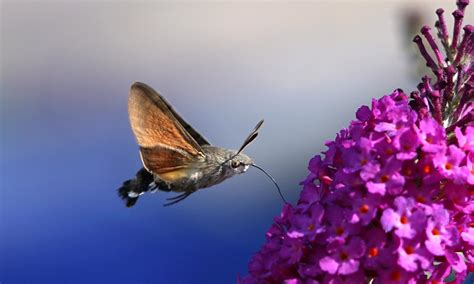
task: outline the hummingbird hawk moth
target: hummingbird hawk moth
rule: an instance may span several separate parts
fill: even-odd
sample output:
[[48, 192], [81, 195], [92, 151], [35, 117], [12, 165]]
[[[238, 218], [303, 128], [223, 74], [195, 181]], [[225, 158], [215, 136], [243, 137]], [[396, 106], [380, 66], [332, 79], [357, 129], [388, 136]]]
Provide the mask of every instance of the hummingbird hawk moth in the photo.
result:
[[158, 92], [144, 83], [136, 82], [130, 88], [128, 103], [129, 120], [138, 145], [143, 168], [138, 171], [134, 179], [125, 181], [118, 191], [121, 198], [125, 200], [127, 208], [133, 206], [144, 192], [155, 191], [175, 192], [180, 194], [168, 199], [169, 201], [165, 206], [171, 205], [182, 201], [201, 188], [206, 188], [217, 184], [235, 175], [244, 173], [252, 166], [258, 168], [268, 176], [277, 187], [281, 197], [285, 201], [275, 180], [265, 171], [260, 167], [254, 164], [253, 160], [241, 151], [258, 136], [258, 131], [263, 123], [263, 119], [259, 122], [245, 140], [239, 150], [233, 150], [212, 146], [202, 135], [186, 122]]

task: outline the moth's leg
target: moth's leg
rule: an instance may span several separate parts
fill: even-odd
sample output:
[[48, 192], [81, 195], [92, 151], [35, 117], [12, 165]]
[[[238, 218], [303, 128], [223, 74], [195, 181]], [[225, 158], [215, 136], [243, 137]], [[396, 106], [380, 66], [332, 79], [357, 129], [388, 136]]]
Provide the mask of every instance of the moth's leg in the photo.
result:
[[184, 196], [189, 194], [189, 192], [185, 192], [185, 193], [180, 194], [176, 196], [165, 199], [169, 201], [170, 201], [182, 198]]
[[171, 200], [172, 201], [163, 205], [164, 206], [169, 206], [177, 203], [182, 201], [192, 194], [195, 191], [189, 191], [191, 192], [186, 192], [174, 197], [166, 199], [169, 200]]

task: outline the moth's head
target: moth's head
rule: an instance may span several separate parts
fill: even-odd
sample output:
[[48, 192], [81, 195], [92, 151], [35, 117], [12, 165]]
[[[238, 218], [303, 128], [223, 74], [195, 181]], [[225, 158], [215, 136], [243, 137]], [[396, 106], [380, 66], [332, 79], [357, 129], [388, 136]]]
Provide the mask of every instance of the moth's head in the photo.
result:
[[245, 173], [253, 163], [252, 159], [243, 153], [238, 153], [238, 154], [234, 156], [227, 162], [228, 164], [229, 169], [234, 173], [232, 174], [238, 174]]

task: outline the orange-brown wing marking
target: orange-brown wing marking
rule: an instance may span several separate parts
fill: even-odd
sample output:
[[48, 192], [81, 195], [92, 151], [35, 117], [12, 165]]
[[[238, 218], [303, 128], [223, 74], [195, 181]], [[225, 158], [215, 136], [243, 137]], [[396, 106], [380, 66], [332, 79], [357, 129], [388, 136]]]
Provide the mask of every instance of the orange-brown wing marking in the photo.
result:
[[141, 150], [142, 159], [145, 167], [150, 171], [158, 174], [172, 170], [185, 167], [194, 162], [199, 157], [203, 156], [201, 147], [183, 127], [170, 111], [168, 107], [160, 95], [150, 87], [142, 83], [136, 83], [131, 86], [128, 104], [130, 124]]
[[195, 159], [191, 156], [190, 156], [183, 152], [165, 148], [161, 146], [158, 146], [153, 148], [145, 148], [141, 147], [140, 152], [143, 164], [147, 170], [157, 174], [161, 174], [185, 168]]

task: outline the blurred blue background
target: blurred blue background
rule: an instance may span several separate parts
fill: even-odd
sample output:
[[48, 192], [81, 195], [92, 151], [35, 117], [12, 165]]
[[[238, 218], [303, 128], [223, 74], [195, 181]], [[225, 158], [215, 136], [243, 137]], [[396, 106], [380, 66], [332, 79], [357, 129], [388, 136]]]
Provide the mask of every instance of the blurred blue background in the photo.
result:
[[306, 176], [307, 160], [324, 149], [324, 141], [333, 138], [339, 129], [348, 125], [358, 107], [399, 87], [412, 91], [417, 80], [412, 71], [417, 69], [404, 36], [405, 11], [420, 11], [427, 23], [434, 24], [434, 11], [438, 6], [454, 9], [454, 1], [405, 3], [401, 2], [227, 3], [113, 2], [44, 2], [2, 1], [1, 6], [0, 189], [0, 282], [8, 283], [235, 283], [238, 274], [246, 275], [248, 261], [263, 243], [265, 233], [282, 204], [274, 187], [262, 174], [254, 170], [209, 189], [203, 190], [176, 206], [161, 207], [170, 194], [162, 193], [143, 196], [134, 208], [127, 209], [117, 196], [116, 190], [124, 180], [131, 178], [141, 166], [136, 144], [129, 126], [127, 111], [128, 88], [133, 81], [143, 81], [160, 91], [188, 121], [214, 144], [222, 147], [237, 148], [259, 119], [265, 118], [266, 122], [259, 138], [245, 151], [277, 179], [287, 198], [294, 203], [300, 193], [299, 181]]

